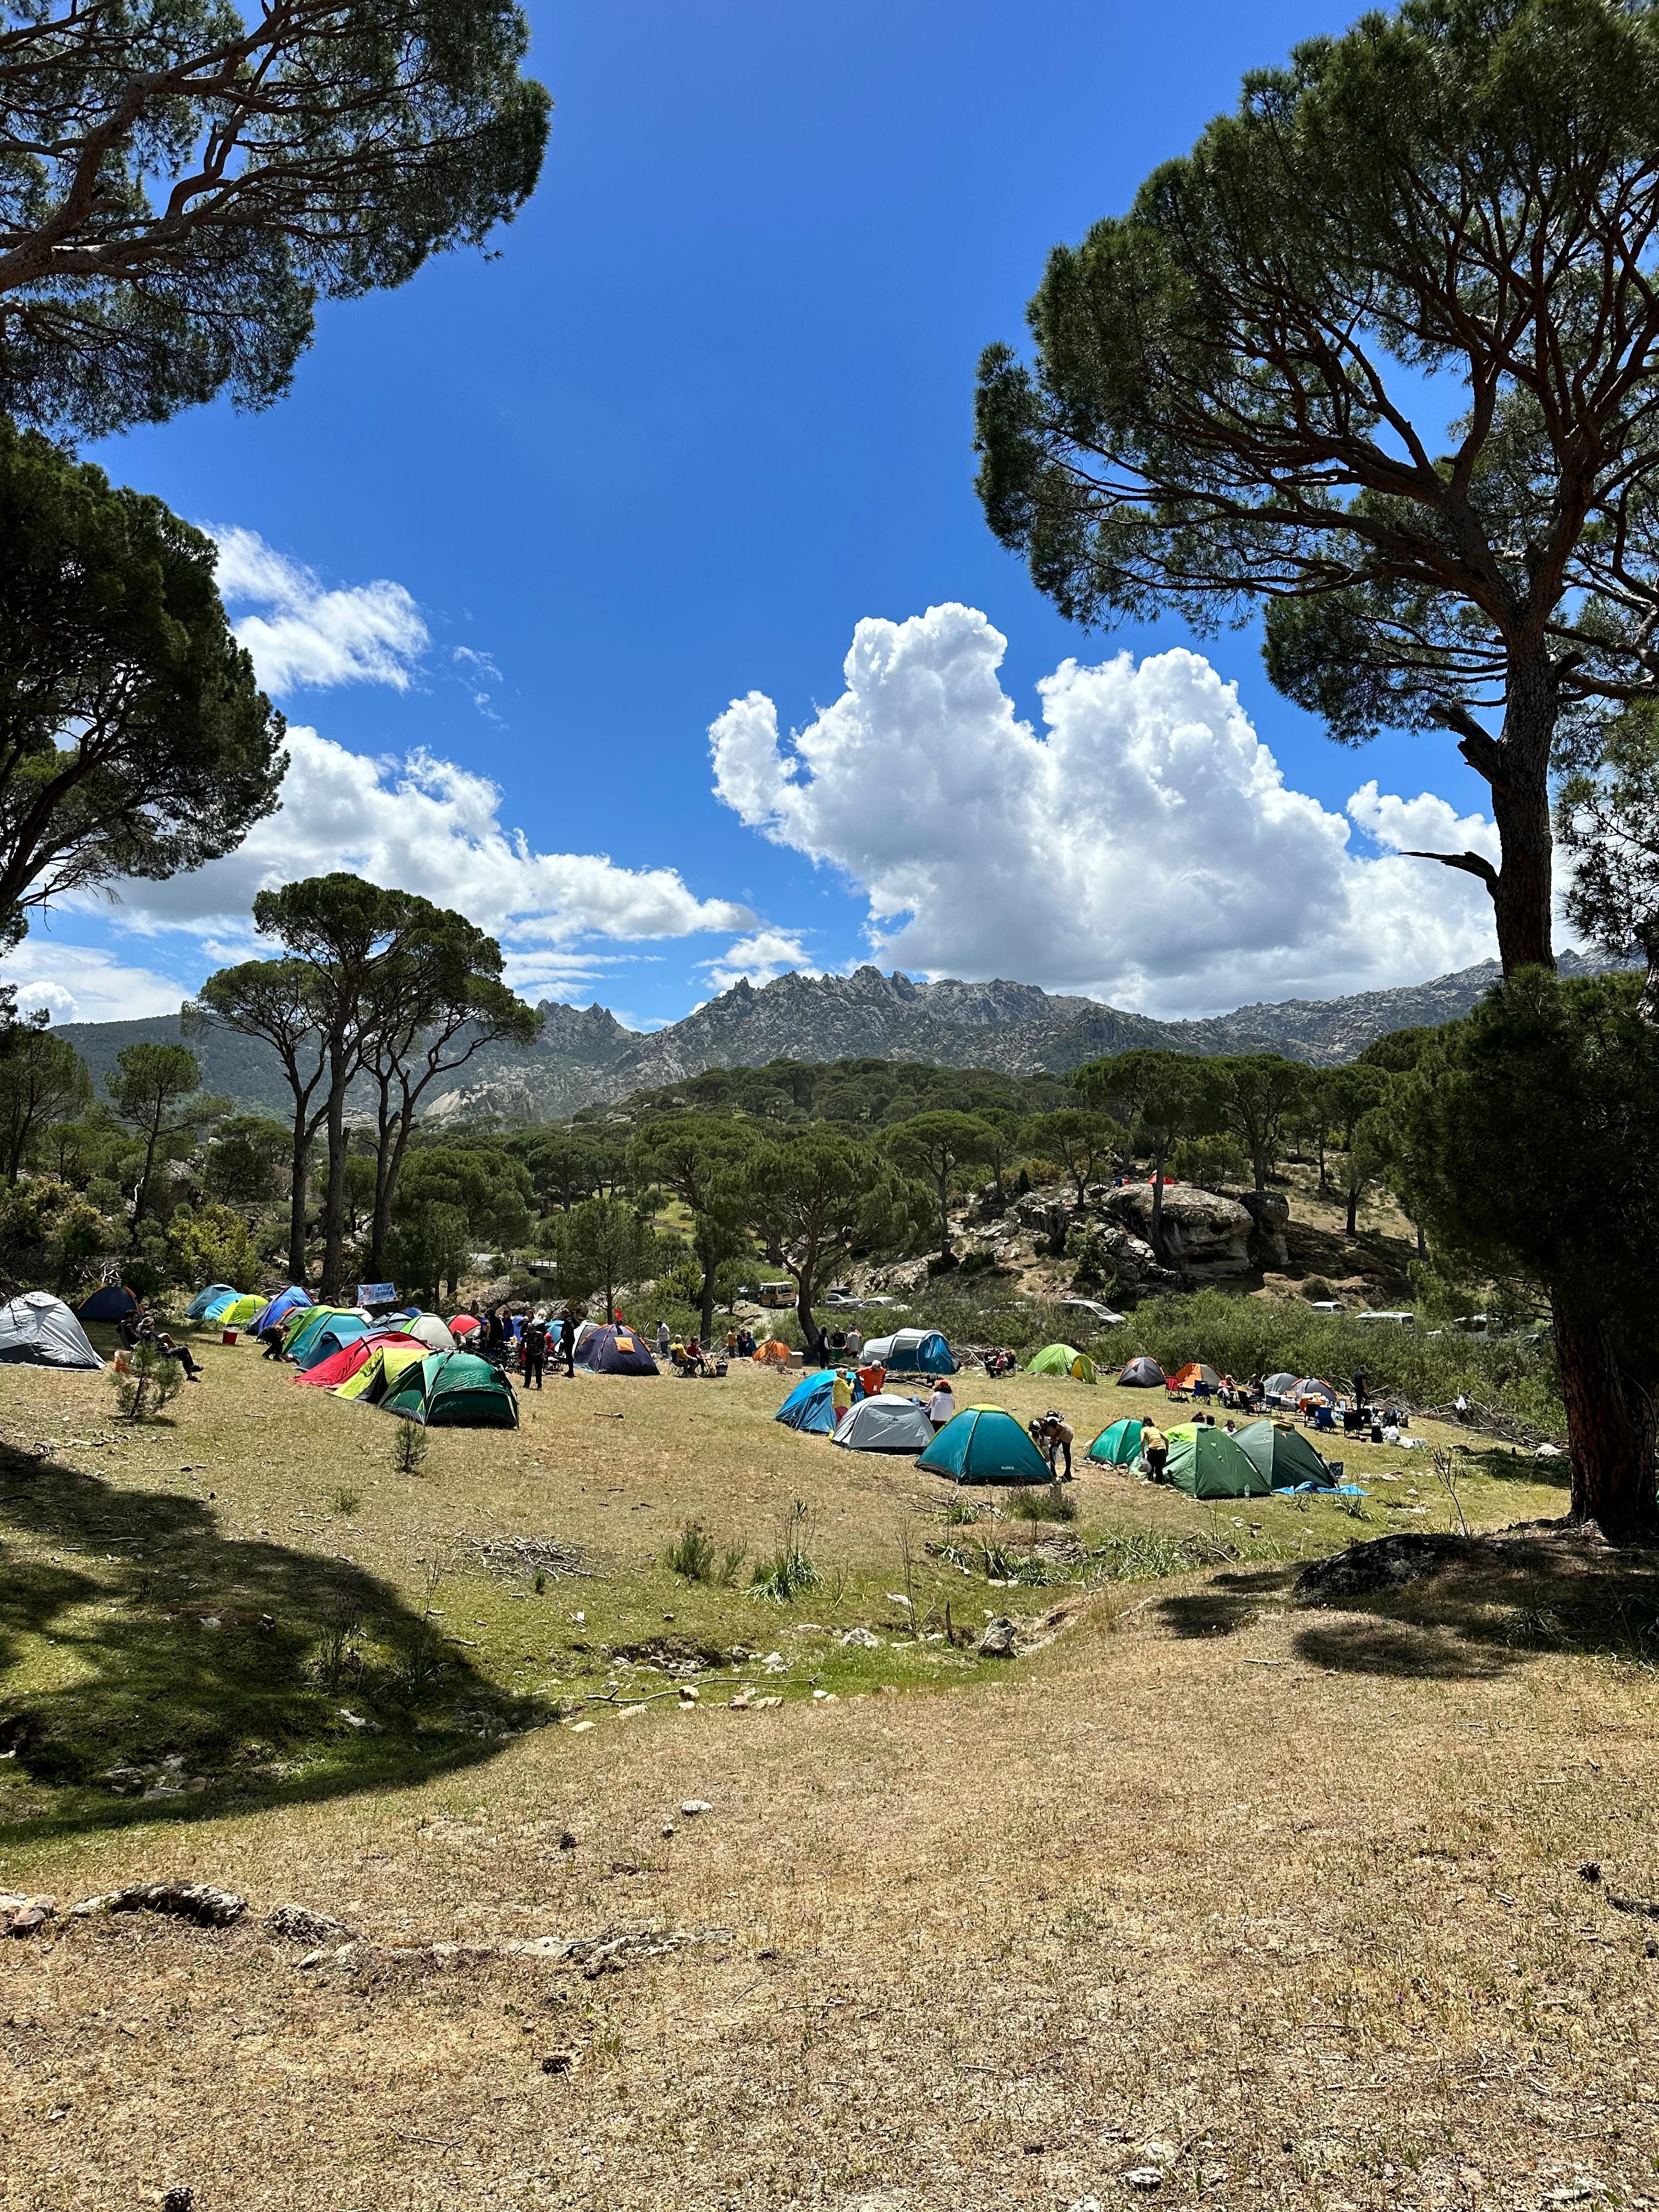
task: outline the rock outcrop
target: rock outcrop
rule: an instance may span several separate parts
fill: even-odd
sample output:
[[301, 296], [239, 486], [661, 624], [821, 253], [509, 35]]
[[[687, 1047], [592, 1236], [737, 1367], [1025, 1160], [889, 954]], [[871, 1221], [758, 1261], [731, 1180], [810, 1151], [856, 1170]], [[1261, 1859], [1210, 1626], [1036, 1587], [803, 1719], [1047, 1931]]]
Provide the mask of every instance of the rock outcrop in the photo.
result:
[[[1166, 1263], [1201, 1278], [1243, 1273], [1253, 1264], [1252, 1242], [1256, 1226], [1249, 1211], [1236, 1199], [1184, 1183], [1174, 1183], [1164, 1188], [1162, 1205], [1162, 1242]], [[1144, 1241], [1150, 1256], [1154, 1194], [1149, 1183], [1139, 1182], [1107, 1190], [1102, 1197], [1102, 1211]]]

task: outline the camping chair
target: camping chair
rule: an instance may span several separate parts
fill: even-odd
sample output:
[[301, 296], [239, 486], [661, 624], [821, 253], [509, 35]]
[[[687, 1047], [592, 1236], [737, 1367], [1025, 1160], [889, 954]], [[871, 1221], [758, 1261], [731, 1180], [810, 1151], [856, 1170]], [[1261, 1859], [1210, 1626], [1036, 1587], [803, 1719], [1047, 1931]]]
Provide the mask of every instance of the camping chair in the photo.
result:
[[1335, 1425], [1332, 1409], [1328, 1402], [1319, 1400], [1313, 1407], [1313, 1427], [1317, 1431], [1334, 1432]]

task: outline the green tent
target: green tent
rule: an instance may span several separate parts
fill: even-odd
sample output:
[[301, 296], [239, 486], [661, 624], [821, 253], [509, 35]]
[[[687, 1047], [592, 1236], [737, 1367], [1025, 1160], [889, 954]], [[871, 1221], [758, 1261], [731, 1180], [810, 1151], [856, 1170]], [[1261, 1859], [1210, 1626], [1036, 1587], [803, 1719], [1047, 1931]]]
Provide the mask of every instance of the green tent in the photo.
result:
[[1051, 1376], [1066, 1376], [1090, 1384], [1096, 1383], [1097, 1376], [1093, 1363], [1087, 1356], [1069, 1345], [1054, 1343], [1042, 1350], [1030, 1361], [1027, 1372]]
[[295, 1310], [283, 1322], [285, 1358], [298, 1359], [308, 1350], [331, 1319], [349, 1315], [360, 1315], [360, 1309], [326, 1305], [316, 1305]]
[[1090, 1447], [1086, 1457], [1091, 1461], [1107, 1465], [1133, 1465], [1140, 1457], [1142, 1422], [1134, 1417], [1116, 1420], [1098, 1435]]
[[1007, 1410], [993, 1406], [975, 1406], [957, 1413], [939, 1432], [916, 1461], [917, 1467], [965, 1483], [990, 1482], [1048, 1485], [1051, 1479], [1051, 1470], [1024, 1428]]
[[334, 1395], [373, 1404], [379, 1403], [410, 1368], [419, 1366], [428, 1355], [419, 1345], [386, 1345], [376, 1348], [352, 1376], [334, 1387]]
[[1206, 1425], [1182, 1424], [1170, 1431], [1166, 1477], [1176, 1487], [1197, 1498], [1234, 1498], [1269, 1494], [1273, 1486], [1232, 1436], [1220, 1429]]
[[519, 1425], [517, 1402], [509, 1382], [489, 1361], [465, 1352], [438, 1352], [427, 1355], [418, 1366], [411, 1365], [381, 1401], [386, 1411], [430, 1426], [512, 1428]]
[[1292, 1426], [1261, 1419], [1237, 1432], [1236, 1442], [1273, 1490], [1294, 1489], [1305, 1485], [1334, 1489], [1335, 1482], [1328, 1466], [1305, 1435]]

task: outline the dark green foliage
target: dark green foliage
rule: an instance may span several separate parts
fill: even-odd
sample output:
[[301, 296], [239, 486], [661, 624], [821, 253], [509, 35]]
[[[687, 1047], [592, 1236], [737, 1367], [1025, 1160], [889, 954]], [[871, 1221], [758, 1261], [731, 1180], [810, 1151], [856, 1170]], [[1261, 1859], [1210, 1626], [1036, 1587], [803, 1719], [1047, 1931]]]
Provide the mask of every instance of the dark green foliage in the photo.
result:
[[748, 1188], [758, 1146], [744, 1127], [708, 1116], [684, 1116], [648, 1124], [629, 1149], [627, 1170], [637, 1188], [652, 1182], [678, 1198], [692, 1214], [692, 1246], [701, 1339], [706, 1343], [712, 1335], [719, 1277], [723, 1265], [730, 1266], [753, 1249], [747, 1227]]
[[586, 1108], [575, 1116], [575, 1128], [586, 1130], [619, 1111], [637, 1120], [685, 1112], [740, 1115], [760, 1121], [800, 1124], [823, 1120], [866, 1127], [896, 1124], [925, 1111], [939, 1110], [979, 1115], [989, 1109], [1025, 1115], [1067, 1103], [1065, 1079], [1053, 1076], [1013, 1077], [987, 1070], [964, 1070], [873, 1058], [809, 1064], [781, 1060], [762, 1066], [713, 1069], [666, 1088], [637, 1093], [618, 1105]]
[[0, 947], [21, 936], [29, 911], [65, 894], [121, 875], [160, 879], [231, 852], [274, 805], [287, 757], [279, 750], [284, 723], [257, 688], [250, 659], [233, 637], [216, 589], [213, 543], [152, 497], [112, 487], [100, 469], [78, 465], [40, 434], [19, 433], [0, 416]]
[[1575, 927], [1609, 957], [1620, 961], [1638, 955], [1647, 969], [1644, 1000], [1648, 1019], [1659, 1019], [1659, 724], [1650, 705], [1630, 709], [1605, 737], [1601, 762], [1567, 777], [1557, 799], [1557, 832], [1575, 866], [1565, 905]]
[[203, 1127], [222, 1114], [225, 1103], [202, 1096], [198, 1089], [200, 1072], [195, 1055], [184, 1046], [139, 1044], [127, 1048], [118, 1055], [117, 1071], [106, 1079], [115, 1110], [132, 1128], [143, 1152], [134, 1203], [134, 1228], [144, 1221], [153, 1202], [155, 1170], [159, 1165], [191, 1149]]
[[84, 1063], [71, 1045], [32, 1021], [0, 1027], [0, 1174], [14, 1184], [21, 1169], [31, 1161], [54, 1122], [67, 1122], [92, 1105], [92, 1084]]
[[548, 95], [520, 75], [529, 26], [512, 0], [301, 0], [240, 10], [215, 0], [141, 0], [123, 7], [6, 0], [0, 22], [0, 404], [19, 417], [102, 434], [230, 391], [241, 404], [259, 406], [283, 394], [313, 331], [315, 302], [404, 283], [434, 251], [478, 242], [534, 189], [547, 134]]
[[994, 1142], [992, 1131], [975, 1117], [957, 1111], [927, 1111], [897, 1125], [890, 1139], [891, 1151], [901, 1169], [925, 1182], [936, 1195], [940, 1255], [948, 1260], [951, 1251], [948, 1212], [950, 1196], [966, 1167], [986, 1161]]

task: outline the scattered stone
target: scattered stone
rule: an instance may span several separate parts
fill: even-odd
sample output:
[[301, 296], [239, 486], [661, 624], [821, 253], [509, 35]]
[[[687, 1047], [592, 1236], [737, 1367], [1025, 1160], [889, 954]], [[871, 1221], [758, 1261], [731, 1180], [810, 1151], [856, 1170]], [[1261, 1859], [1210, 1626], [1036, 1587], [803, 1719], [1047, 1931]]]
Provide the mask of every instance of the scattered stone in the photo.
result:
[[1428, 1533], [1403, 1533], [1357, 1544], [1340, 1553], [1308, 1565], [1297, 1577], [1292, 1593], [1297, 1604], [1316, 1606], [1397, 1590], [1451, 1566], [1494, 1554], [1480, 1539]]
[[52, 1895], [0, 1893], [0, 1937], [11, 1936], [21, 1938], [35, 1934], [57, 1915], [57, 1899]]
[[1602, 1867], [1599, 1862], [1588, 1861], [1579, 1863], [1577, 1872], [1581, 1880], [1591, 1885], [1601, 1883], [1602, 1877]]
[[1013, 1657], [1017, 1650], [1017, 1631], [1015, 1623], [1006, 1616], [997, 1616], [990, 1621], [980, 1639], [977, 1648], [981, 1656], [991, 1657]]
[[867, 1629], [860, 1626], [855, 1626], [844, 1632], [839, 1640], [842, 1646], [873, 1650], [882, 1648], [881, 1640]]
[[312, 1971], [323, 1965], [330, 1954], [325, 1948], [320, 1948], [313, 1950], [298, 1961], [298, 1970], [301, 1972]]
[[558, 1848], [562, 1851], [573, 1850], [577, 1848], [578, 1839], [573, 1832], [566, 1830], [562, 1832], [559, 1840]]
[[672, 1839], [676, 1832], [675, 1824], [671, 1819], [663, 1823], [659, 1831], [661, 1838], [665, 1840]]
[[734, 1711], [745, 1711], [750, 1709], [751, 1701], [747, 1690], [740, 1690], [729, 1699], [729, 1708]]
[[173, 1881], [131, 1885], [85, 1900], [71, 1909], [76, 1917], [86, 1917], [100, 1910], [109, 1911], [148, 1911], [189, 1920], [205, 1926], [228, 1926], [246, 1911], [247, 1900], [244, 1896], [205, 1884]]
[[540, 2062], [541, 2071], [547, 2075], [568, 2075], [574, 2071], [576, 2062], [576, 2055], [573, 2051], [565, 2050], [547, 2053]]
[[641, 1717], [647, 1711], [647, 1706], [642, 1703], [620, 1708], [617, 1716], [618, 1719], [632, 1719]]
[[750, 1710], [760, 1711], [780, 1707], [783, 1702], [782, 1697], [776, 1695], [766, 1695], [750, 1700]]
[[289, 1903], [275, 1907], [264, 1922], [264, 1932], [279, 1939], [302, 1942], [311, 1946], [335, 1944], [349, 1937], [351, 1932], [342, 1922], [332, 1917], [315, 1911], [297, 1904]]
[[1069, 2209], [1069, 2212], [1104, 2212], [1100, 2197], [1091, 2195], [1075, 2200]]
[[687, 1818], [694, 1818], [711, 1813], [714, 1809], [712, 1803], [701, 1798], [682, 1801], [680, 1807], [681, 1814]]
[[1152, 2166], [1142, 2166], [1127, 2170], [1124, 2176], [1125, 2182], [1132, 2190], [1151, 2193], [1162, 2188], [1164, 2176], [1158, 2167]]
[[573, 1723], [571, 1733], [580, 1733], [590, 1731], [597, 1725], [592, 1719], [584, 1719]]
[[383, 1732], [380, 1723], [370, 1717], [360, 1715], [344, 1707], [337, 1709], [338, 1717], [354, 1729], [375, 1733]]
[[161, 2212], [193, 2212], [195, 2202], [193, 2188], [186, 2184], [168, 2188], [161, 2198]]

